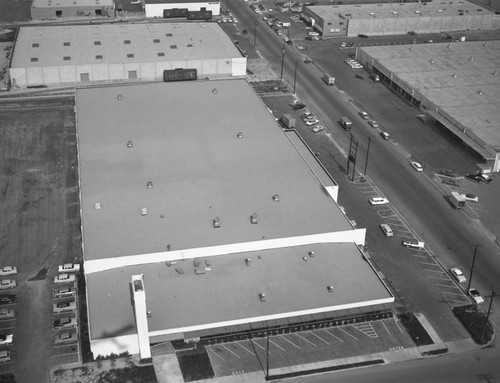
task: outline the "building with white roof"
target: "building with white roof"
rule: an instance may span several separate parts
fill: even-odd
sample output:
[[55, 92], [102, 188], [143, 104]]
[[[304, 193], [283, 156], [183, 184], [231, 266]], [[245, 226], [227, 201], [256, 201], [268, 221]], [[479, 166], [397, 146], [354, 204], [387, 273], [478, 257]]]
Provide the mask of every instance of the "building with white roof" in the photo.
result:
[[9, 74], [13, 87], [51, 86], [100, 82], [147, 81], [155, 81], [163, 79], [163, 71], [179, 68], [197, 70], [198, 78], [246, 76], [246, 60], [217, 23], [201, 23], [186, 22], [180, 23], [75, 25], [67, 26], [24, 26], [20, 28], [14, 48]]
[[31, 7], [31, 19], [36, 20], [83, 17], [90, 17], [94, 18], [103, 17], [107, 18], [115, 16], [114, 0], [33, 0]]
[[428, 33], [446, 31], [492, 29], [500, 27], [500, 20], [492, 11], [464, 0], [452, 0], [444, 2], [397, 2], [372, 4], [321, 5], [304, 7], [303, 14], [324, 37], [341, 36], [355, 36], [359, 34], [372, 35], [390, 35], [405, 34], [411, 31], [422, 33]]
[[[159, 83], [144, 85], [77, 89], [76, 102], [83, 245], [90, 341], [94, 356], [127, 351], [137, 353], [148, 337], [151, 343], [176, 339], [201, 339], [217, 334], [313, 320], [361, 315], [371, 312], [386, 312], [391, 309], [394, 298], [364, 253], [365, 229], [355, 228], [336, 202], [338, 186], [294, 131], [284, 132], [245, 79]], [[140, 288], [132, 289], [132, 280], [141, 280]], [[147, 312], [147, 318], [135, 318], [141, 312]], [[134, 303], [131, 291], [140, 301]]]
[[476, 152], [480, 160], [480, 167], [485, 171], [500, 172], [500, 42], [495, 40], [484, 42], [459, 42], [424, 44], [364, 47], [358, 50], [357, 59], [371, 72], [377, 73], [386, 84], [412, 104], [427, 112], [430, 117], [454, 134], [466, 145]]
[[166, 9], [170, 10], [173, 9], [186, 9], [189, 11], [199, 11], [203, 9], [211, 11], [213, 16], [220, 15], [220, 1], [211, 1], [189, 0], [144, 0], [144, 8], [146, 17], [153, 18], [159, 18], [163, 17], [163, 11]]

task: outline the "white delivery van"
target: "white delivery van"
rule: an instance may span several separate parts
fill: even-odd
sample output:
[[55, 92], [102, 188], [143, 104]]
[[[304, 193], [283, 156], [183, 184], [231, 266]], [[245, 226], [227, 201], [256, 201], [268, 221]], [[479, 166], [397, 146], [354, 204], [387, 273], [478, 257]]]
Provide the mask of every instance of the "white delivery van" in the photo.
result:
[[380, 227], [383, 233], [388, 237], [392, 237], [393, 236], [393, 232], [391, 228], [388, 224], [380, 224]]

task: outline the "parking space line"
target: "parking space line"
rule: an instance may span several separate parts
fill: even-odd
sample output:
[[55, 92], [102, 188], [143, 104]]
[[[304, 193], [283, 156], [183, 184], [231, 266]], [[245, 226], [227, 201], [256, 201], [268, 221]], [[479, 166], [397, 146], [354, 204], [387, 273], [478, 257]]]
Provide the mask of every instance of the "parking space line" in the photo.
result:
[[299, 349], [302, 349], [299, 346], [292, 342], [288, 339], [282, 335], [279, 336], [284, 340], [288, 342], [294, 346]]
[[271, 343], [283, 351], [287, 351], [286, 350], [274, 342], [270, 339], [269, 342]]
[[238, 358], [240, 358], [240, 356], [231, 350], [223, 344], [221, 346], [231, 353]]
[[250, 354], [255, 356], [255, 354], [244, 346], [238, 342], [235, 343], [237, 344], [244, 349], [250, 353]]
[[225, 361], [225, 359], [214, 351], [212, 348], [208, 348], [208, 350], [218, 357], [224, 361]]
[[[429, 275], [428, 278], [436, 279], [441, 280], [449, 281], [449, 278], [447, 277], [437, 276]], [[443, 274], [445, 274], [444, 272]]]
[[309, 332], [310, 334], [316, 337], [322, 341], [327, 344], [329, 344], [328, 342], [316, 334], [312, 332]]
[[422, 262], [420, 261], [417, 263], [421, 264], [430, 265], [440, 267], [437, 263]]
[[454, 284], [446, 285], [438, 283], [435, 284], [435, 285], [443, 287], [447, 287], [456, 289], [459, 288], [455, 285]]
[[401, 327], [399, 323], [399, 320], [395, 320], [395, 322], [400, 331], [400, 332], [404, 334], [405, 333], [403, 329]]
[[317, 347], [317, 345], [310, 341], [300, 335], [296, 333], [293, 334], [295, 335], [307, 342], [316, 347]]
[[432, 270], [424, 268], [423, 270], [427, 271], [432, 272], [443, 274], [445, 274], [443, 271], [439, 270]]
[[417, 257], [428, 258], [428, 255], [426, 254], [412, 254], [412, 256]]
[[459, 293], [461, 294], [457, 293], [444, 291], [441, 291], [441, 293], [446, 294], [452, 295], [463, 296], [463, 293]]
[[264, 350], [266, 350], [266, 348], [265, 348], [258, 343], [254, 338], [252, 341], [252, 342], [259, 347]]
[[343, 342], [345, 341], [340, 338], [336, 336], [326, 329], [323, 329], [323, 331], [327, 332], [329, 334], [333, 337], [340, 341], [340, 342], [345, 343]]
[[392, 335], [391, 333], [385, 324], [385, 322], [383, 319], [381, 322], [383, 326], [386, 330], [390, 337]]
[[353, 335], [347, 332], [340, 327], [337, 327], [338, 329], [346, 334], [351, 337], [357, 340], [359, 339], [357, 338]]

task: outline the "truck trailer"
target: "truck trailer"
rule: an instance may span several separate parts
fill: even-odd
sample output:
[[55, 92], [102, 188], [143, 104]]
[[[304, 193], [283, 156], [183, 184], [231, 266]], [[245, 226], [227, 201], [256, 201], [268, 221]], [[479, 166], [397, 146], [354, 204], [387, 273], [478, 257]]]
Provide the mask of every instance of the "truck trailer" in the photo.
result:
[[450, 204], [456, 209], [460, 209], [464, 207], [465, 205], [466, 200], [464, 196], [459, 193], [455, 192], [451, 192], [449, 199]]

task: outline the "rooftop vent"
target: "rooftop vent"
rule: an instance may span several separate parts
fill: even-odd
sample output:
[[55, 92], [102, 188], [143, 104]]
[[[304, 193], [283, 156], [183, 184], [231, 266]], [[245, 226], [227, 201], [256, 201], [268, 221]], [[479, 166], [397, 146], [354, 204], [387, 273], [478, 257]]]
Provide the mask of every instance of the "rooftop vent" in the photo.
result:
[[148, 181], [147, 184], [147, 188], [149, 189], [153, 188], [153, 184], [152, 181]]
[[220, 228], [220, 220], [218, 216], [214, 218], [213, 221], [213, 227], [216, 228]]
[[147, 215], [148, 211], [147, 208], [142, 208], [141, 211], [141, 215], [143, 216]]
[[259, 293], [259, 298], [261, 302], [265, 302], [266, 298], [266, 297], [265, 293]]
[[437, 11], [438, 13], [442, 13], [444, 11], [442, 9], [438, 9]]
[[493, 76], [497, 76], [497, 71], [495, 70], [492, 74]]
[[375, 13], [373, 12], [369, 12], [370, 17], [371, 16], [375, 16]]
[[213, 88], [212, 90], [212, 94], [217, 94], [217, 88]]
[[412, 51], [414, 50], [413, 46], [410, 46], [409, 50]]
[[238, 132], [237, 134], [237, 138], [241, 139], [242, 137], [243, 139], [243, 133], [242, 132]]
[[117, 98], [118, 100], [122, 100], [123, 98], [124, 97], [120, 94], [118, 94]]
[[478, 95], [482, 95], [483, 94], [482, 89], [479, 89], [477, 92]]
[[453, 78], [457, 78], [457, 77], [456, 73], [453, 73], [452, 76]]
[[415, 10], [415, 11], [416, 14], [420, 14], [422, 12], [419, 10]]
[[258, 222], [257, 215], [258, 214], [254, 213], [250, 216], [251, 224], [257, 224]]
[[275, 202], [279, 202], [280, 200], [279, 196], [278, 194], [274, 194], [272, 197], [273, 201]]
[[184, 274], [184, 270], [180, 267], [176, 267], [175, 269], [177, 273], [181, 275]]
[[151, 310], [150, 312], [148, 309], [147, 314], [147, 318], [151, 318], [152, 316]]
[[310, 257], [314, 257], [315, 254], [314, 251], [309, 251], [308, 254]]
[[95, 210], [100, 210], [101, 208], [101, 204], [100, 202], [96, 202], [95, 205]]
[[470, 61], [474, 61], [474, 57], [472, 55], [469, 59]]
[[393, 15], [397, 15], [399, 13], [396, 11], [392, 11], [392, 12]]
[[131, 141], [127, 141], [127, 146], [128, 148], [132, 148], [133, 146], [133, 142]]
[[485, 41], [483, 45], [485, 47], [487, 47], [488, 45]]
[[246, 266], [250, 266], [251, 264], [251, 259], [250, 258], [246, 258], [245, 260], [245, 264]]
[[334, 291], [334, 287], [332, 285], [328, 285], [327, 288], [328, 292], [331, 293]]
[[451, 44], [448, 44], [447, 48], [450, 49], [451, 49]]
[[309, 258], [305, 256], [301, 259], [303, 259], [303, 261], [308, 261]]
[[434, 64], [434, 59], [432, 59], [428, 62], [430, 62], [430, 64]]

